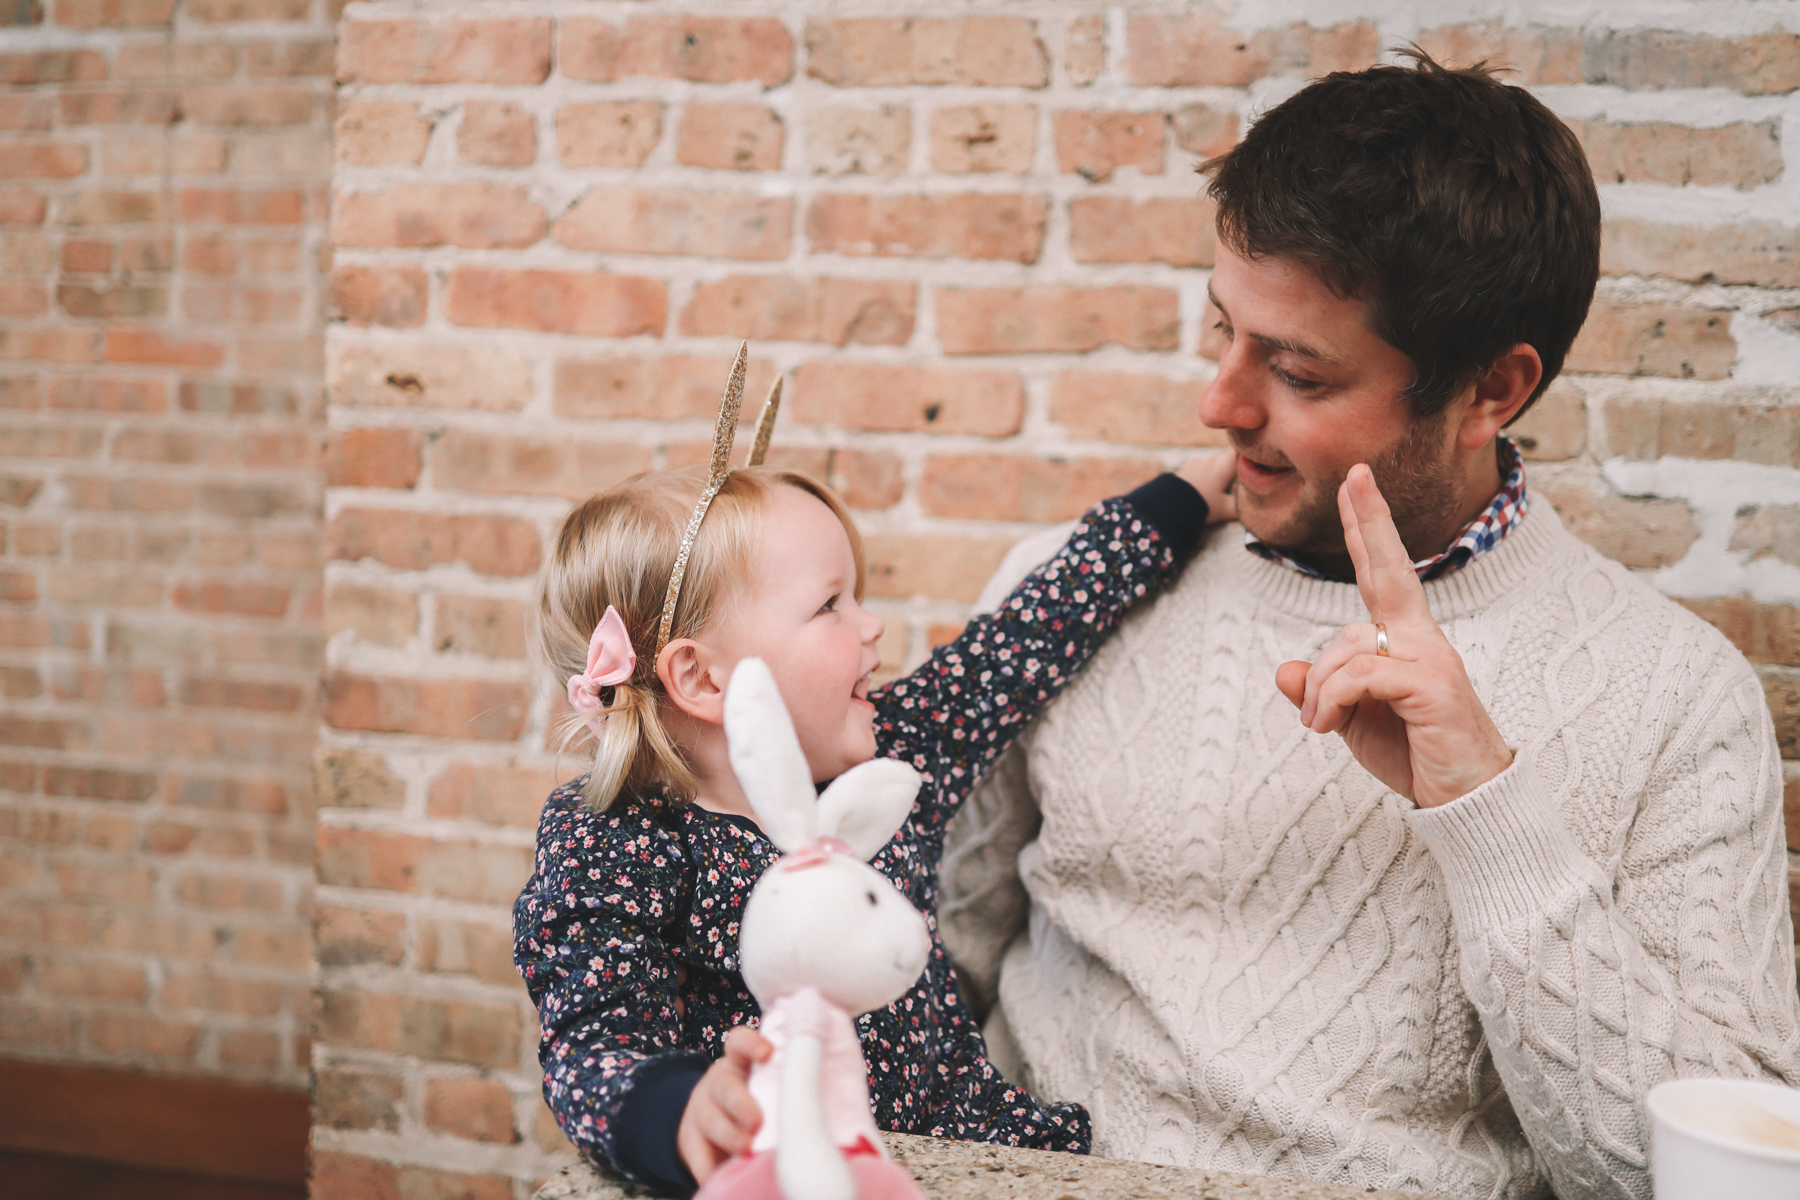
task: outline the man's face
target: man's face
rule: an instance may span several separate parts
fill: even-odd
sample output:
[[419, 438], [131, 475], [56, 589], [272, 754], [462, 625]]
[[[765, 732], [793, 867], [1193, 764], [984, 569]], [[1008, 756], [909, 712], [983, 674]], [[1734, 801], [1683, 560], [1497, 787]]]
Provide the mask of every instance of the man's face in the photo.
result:
[[1220, 243], [1210, 289], [1226, 340], [1216, 376], [1199, 403], [1203, 423], [1226, 430], [1238, 455], [1236, 496], [1242, 524], [1261, 540], [1335, 574], [1347, 575], [1348, 562], [1335, 496], [1351, 465], [1368, 462], [1391, 506], [1402, 536], [1410, 547], [1428, 539], [1454, 516], [1459, 494], [1452, 466], [1450, 424], [1446, 416], [1416, 419], [1402, 394], [1415, 375], [1410, 360], [1370, 329], [1363, 301], [1338, 297], [1308, 269], [1286, 260], [1242, 258]]

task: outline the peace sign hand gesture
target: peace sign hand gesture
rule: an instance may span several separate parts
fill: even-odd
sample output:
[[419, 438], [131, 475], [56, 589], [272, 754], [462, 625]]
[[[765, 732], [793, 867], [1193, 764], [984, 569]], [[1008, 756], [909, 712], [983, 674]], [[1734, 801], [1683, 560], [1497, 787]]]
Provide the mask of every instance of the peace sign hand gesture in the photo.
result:
[[1338, 732], [1363, 767], [1387, 786], [1425, 808], [1455, 800], [1498, 775], [1513, 763], [1513, 755], [1474, 691], [1461, 658], [1431, 616], [1424, 591], [1368, 466], [1359, 464], [1352, 468], [1338, 494], [1339, 509], [1360, 592], [1372, 622], [1347, 625], [1314, 663], [1290, 661], [1277, 668], [1277, 687], [1300, 709], [1301, 721], [1318, 734]]

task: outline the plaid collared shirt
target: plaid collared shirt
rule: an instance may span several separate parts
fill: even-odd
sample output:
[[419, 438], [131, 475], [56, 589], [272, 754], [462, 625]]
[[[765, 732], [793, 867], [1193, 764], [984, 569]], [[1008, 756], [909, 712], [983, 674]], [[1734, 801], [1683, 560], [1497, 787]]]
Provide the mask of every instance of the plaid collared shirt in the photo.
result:
[[[1464, 567], [1475, 558], [1496, 546], [1526, 513], [1528, 504], [1522, 457], [1516, 443], [1502, 434], [1497, 439], [1498, 464], [1504, 476], [1503, 486], [1479, 516], [1462, 530], [1445, 551], [1414, 563], [1414, 567], [1422, 581], [1431, 581]], [[1245, 542], [1247, 549], [1265, 559], [1282, 564], [1310, 577], [1326, 579], [1330, 577], [1262, 542], [1246, 531]]]

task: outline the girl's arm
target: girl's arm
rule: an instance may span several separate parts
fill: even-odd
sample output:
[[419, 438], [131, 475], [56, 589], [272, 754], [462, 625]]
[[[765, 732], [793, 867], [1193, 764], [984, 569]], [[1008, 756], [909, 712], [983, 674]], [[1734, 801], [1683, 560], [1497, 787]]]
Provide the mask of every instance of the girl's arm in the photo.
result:
[[583, 1154], [641, 1182], [691, 1187], [675, 1148], [676, 1128], [687, 1099], [711, 1060], [705, 1053], [682, 1048], [678, 980], [669, 945], [685, 905], [684, 858], [674, 837], [640, 809], [630, 807], [597, 814], [587, 807], [574, 784], [553, 792], [540, 823], [535, 872], [514, 907], [515, 959], [538, 1012], [542, 1029], [539, 1052], [546, 1101], [564, 1132]]
[[1186, 478], [1163, 474], [1126, 496], [1105, 501], [1088, 511], [1057, 554], [1025, 578], [995, 612], [974, 617], [957, 639], [937, 649], [919, 669], [873, 694], [877, 755], [909, 762], [926, 777], [919, 796], [921, 826], [940, 831], [989, 763], [1075, 675], [1135, 601], [1168, 580], [1198, 541], [1208, 519], [1209, 504]]

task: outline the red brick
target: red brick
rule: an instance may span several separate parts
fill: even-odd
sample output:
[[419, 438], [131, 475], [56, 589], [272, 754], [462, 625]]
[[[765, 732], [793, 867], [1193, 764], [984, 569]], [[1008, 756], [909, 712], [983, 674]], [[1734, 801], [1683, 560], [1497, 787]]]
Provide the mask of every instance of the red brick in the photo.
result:
[[0, 80], [10, 85], [92, 82], [107, 78], [108, 72], [105, 55], [98, 50], [68, 48], [0, 54]]
[[23, 132], [47, 132], [54, 126], [56, 109], [49, 97], [33, 96], [15, 96], [11, 97], [0, 97], [0, 129]]
[[[133, 125], [166, 126], [187, 116], [183, 103], [175, 92], [139, 86], [125, 90], [67, 93], [58, 97], [59, 122], [66, 126], [95, 125]], [[211, 122], [197, 120], [197, 125]]]
[[1558, 379], [1523, 415], [1507, 428], [1507, 433], [1516, 442], [1527, 461], [1564, 461], [1581, 455], [1586, 448], [1588, 420], [1583, 390], [1565, 379]]
[[625, 186], [602, 186], [591, 190], [554, 224], [554, 240], [575, 249], [622, 253], [705, 256], [741, 259], [778, 259], [787, 257], [791, 243], [794, 200], [790, 197], [764, 197], [739, 193], [644, 189]]
[[150, 26], [171, 24], [175, 0], [53, 0], [52, 7], [55, 25], [91, 28], [126, 26]]
[[292, 225], [301, 223], [306, 218], [304, 193], [294, 188], [238, 189], [191, 189], [182, 192], [180, 198], [181, 217], [185, 221], [261, 225]]
[[1030, 171], [1036, 143], [1037, 109], [1029, 104], [982, 104], [939, 108], [930, 117], [932, 170], [950, 173], [1012, 172], [1021, 174]]
[[84, 226], [99, 224], [135, 224], [168, 221], [172, 213], [168, 195], [158, 192], [91, 190], [78, 193], [59, 206], [59, 218], [61, 225]]
[[245, 74], [252, 78], [328, 78], [332, 76], [335, 53], [335, 40], [329, 36], [311, 40], [289, 39], [248, 43], [245, 47]]
[[694, 336], [733, 336], [755, 341], [786, 340], [822, 342], [839, 346], [851, 343], [904, 345], [913, 334], [917, 291], [910, 282], [762, 276], [730, 276], [699, 285], [681, 317], [681, 333]]
[[517, 412], [531, 398], [532, 363], [517, 351], [482, 345], [467, 337], [461, 343], [393, 341], [367, 345], [340, 342], [334, 346], [328, 365], [327, 383], [336, 407], [394, 407]]
[[867, 364], [813, 359], [794, 372], [790, 397], [795, 421], [857, 429], [971, 434], [981, 436], [1007, 436], [1019, 432], [1023, 416], [1023, 385], [1012, 371], [909, 364]]
[[238, 47], [230, 42], [220, 41], [195, 42], [182, 40], [173, 44], [165, 37], [151, 35], [127, 41], [118, 48], [115, 64], [115, 76], [122, 80], [158, 83], [229, 79], [237, 73], [239, 62]]
[[1178, 296], [1172, 290], [1127, 285], [1094, 288], [1060, 287], [972, 289], [940, 289], [936, 296], [940, 340], [947, 354], [982, 354], [1036, 352], [1084, 352], [1112, 343], [1139, 350], [1175, 349], [1179, 339]]
[[873, 110], [832, 106], [811, 114], [807, 124], [807, 156], [813, 173], [836, 176], [858, 175], [889, 179], [906, 171], [911, 149], [911, 110], [902, 105], [883, 105]]
[[855, 509], [877, 511], [892, 507], [903, 497], [905, 486], [903, 462], [896, 456], [888, 453], [844, 449], [832, 451], [825, 473], [827, 480], [848, 506]]
[[528, 247], [542, 238], [545, 225], [544, 208], [528, 200], [523, 188], [482, 183], [404, 186], [383, 192], [339, 194], [333, 206], [331, 230], [335, 243], [348, 247], [422, 247], [449, 245], [472, 249]]
[[1380, 36], [1375, 24], [1364, 21], [1343, 23], [1324, 29], [1298, 24], [1241, 34], [1224, 26], [1216, 12], [1205, 11], [1191, 15], [1136, 15], [1127, 24], [1126, 73], [1132, 83], [1142, 86], [1205, 86], [1242, 87], [1264, 77], [1274, 75], [1321, 76], [1333, 71], [1359, 70], [1374, 64], [1380, 48]]
[[420, 736], [511, 741], [523, 731], [529, 700], [526, 688], [516, 683], [482, 679], [413, 679], [370, 677], [339, 670], [327, 672], [324, 682], [325, 724], [336, 729], [415, 734]]
[[524, 659], [527, 654], [526, 631], [529, 623], [526, 608], [521, 602], [503, 598], [438, 594], [434, 606], [432, 648], [439, 653], [471, 654], [489, 658]]
[[1564, 476], [1542, 485], [1542, 491], [1570, 531], [1609, 557], [1629, 567], [1647, 568], [1667, 566], [1682, 559], [1700, 532], [1689, 507], [1683, 501], [1627, 498], [1617, 495], [1604, 481]]
[[0, 178], [15, 179], [45, 178], [66, 179], [83, 173], [88, 168], [89, 156], [86, 146], [73, 142], [0, 142]]
[[[629, 419], [673, 420], [687, 418], [712, 419], [716, 414], [723, 382], [729, 373], [729, 357], [672, 355], [660, 357], [610, 356], [599, 359], [562, 359], [556, 364], [554, 410], [559, 416], [583, 419]], [[745, 394], [752, 396], [766, 396], [775, 374], [769, 361], [754, 357], [749, 362]]]
[[375, 645], [399, 646], [410, 640], [417, 628], [417, 601], [411, 592], [334, 582], [327, 587], [325, 603], [325, 636], [329, 638], [346, 629], [354, 631], [358, 639]]
[[1081, 174], [1088, 182], [1104, 182], [1120, 168], [1133, 167], [1142, 175], [1161, 174], [1165, 139], [1166, 114], [1159, 112], [1146, 113], [1111, 111], [1066, 110], [1054, 113], [1053, 130], [1059, 171]]
[[1774, 180], [1782, 174], [1783, 162], [1776, 127], [1771, 123], [1742, 122], [1700, 129], [1668, 123], [1612, 123], [1600, 119], [1568, 122], [1581, 141], [1597, 182], [1646, 182], [1673, 185], [1728, 186], [1746, 190]]
[[1582, 52], [1581, 36], [1578, 30], [1536, 27], [1508, 27], [1498, 21], [1432, 28], [1420, 34], [1419, 43], [1431, 56], [1448, 65], [1467, 66], [1483, 61], [1511, 70], [1508, 79], [1523, 85], [1578, 84], [1582, 82], [1581, 60]]
[[605, 81], [635, 77], [670, 78], [709, 84], [754, 80], [769, 89], [787, 81], [793, 71], [793, 41], [784, 24], [773, 18], [712, 18], [683, 14], [632, 17], [623, 28], [589, 17], [565, 17], [559, 31], [558, 59], [563, 73], [573, 79]]
[[1757, 35], [1717, 38], [1704, 34], [1654, 30], [1587, 32], [1582, 35], [1582, 81], [1589, 84], [1634, 89], [1723, 87], [1752, 95], [1785, 94], [1800, 88], [1800, 34], [1779, 28]]
[[333, 149], [337, 161], [358, 164], [417, 165], [422, 159], [432, 130], [432, 122], [424, 117], [417, 102], [363, 98], [340, 99], [333, 135]]
[[512, 987], [519, 976], [512, 960], [511, 926], [498, 927], [469, 921], [426, 918], [419, 925], [417, 960], [420, 969], [430, 973], [471, 975], [483, 982]]
[[1757, 669], [1764, 686], [1765, 698], [1774, 722], [1777, 746], [1784, 758], [1792, 759], [1800, 756], [1800, 673], [1791, 668], [1775, 666], [1762, 666]]
[[1043, 87], [1048, 81], [1048, 58], [1033, 21], [1018, 17], [982, 16], [957, 19], [910, 17], [872, 17], [807, 20], [808, 74], [835, 86], [957, 85]]
[[1731, 551], [1747, 553], [1751, 561], [1772, 557], [1792, 565], [1800, 565], [1800, 506], [1791, 505], [1757, 505], [1739, 509], [1735, 516], [1733, 535], [1728, 547]]
[[328, 317], [359, 326], [383, 326], [395, 328], [416, 328], [423, 324], [428, 303], [428, 282], [424, 271], [418, 267], [347, 264], [334, 267], [329, 282]]
[[1238, 139], [1238, 118], [1235, 112], [1203, 104], [1191, 104], [1175, 112], [1171, 119], [1176, 144], [1180, 149], [1207, 159], [1223, 154], [1234, 146]]
[[780, 169], [785, 131], [782, 119], [774, 110], [762, 104], [725, 102], [689, 102], [682, 110], [675, 153], [677, 161], [685, 165], [716, 169], [761, 171]]
[[287, 612], [291, 597], [291, 589], [283, 584], [245, 580], [193, 580], [177, 583], [173, 593], [174, 604], [179, 608], [199, 612], [271, 617], [279, 617]]
[[1694, 282], [1800, 288], [1800, 229], [1771, 222], [1748, 222], [1709, 228], [1620, 219], [1606, 222], [1603, 229], [1602, 272], [1611, 275], [1663, 275]]
[[[423, 999], [363, 989], [352, 991], [325, 989], [320, 994], [319, 1032], [330, 1045], [388, 1051], [435, 1060], [465, 1062], [480, 1066], [513, 1067], [517, 1062], [521, 1029], [517, 1006], [468, 1001]], [[346, 1195], [368, 1196], [376, 1193], [360, 1192]], [[510, 1200], [510, 1189], [503, 1200]]]
[[967, 194], [935, 196], [828, 193], [816, 197], [807, 211], [806, 230], [813, 252], [857, 256], [899, 256], [1009, 260], [1033, 264], [1041, 253], [1048, 209], [1042, 197], [1011, 194]]
[[[1800, 667], [1800, 606], [1760, 603], [1748, 596], [1738, 595], [1708, 599], [1680, 598], [1678, 602], [1719, 628], [1751, 662]], [[1800, 824], [1795, 824], [1795, 832], [1800, 835]]]
[[0, 280], [0, 317], [12, 319], [28, 319], [43, 315], [49, 308], [48, 297], [42, 284], [37, 281], [12, 281]]
[[1727, 311], [1692, 308], [1674, 304], [1595, 301], [1565, 363], [1569, 371], [1641, 376], [1651, 375], [1675, 378], [1722, 379], [1728, 376], [1736, 358], [1736, 343], [1729, 330], [1731, 314]]
[[1199, 381], [1172, 380], [1161, 376], [1095, 371], [1065, 371], [1053, 378], [1049, 414], [1073, 438], [1150, 445], [1226, 446], [1225, 433], [1202, 426], [1196, 413], [1206, 385]]
[[918, 489], [922, 510], [931, 515], [980, 520], [1056, 521], [1074, 518], [1098, 500], [1127, 492], [1157, 474], [1161, 465], [1154, 459], [1089, 458], [1069, 460], [1007, 455], [934, 455], [927, 463]]
[[57, 303], [64, 313], [76, 318], [130, 318], [163, 316], [167, 308], [167, 293], [164, 288], [121, 285], [96, 287], [83, 284], [65, 283], [57, 287]]
[[191, 678], [184, 680], [180, 696], [181, 704], [199, 707], [224, 707], [247, 711], [290, 712], [297, 710], [305, 696], [302, 689], [290, 684], [210, 678]]
[[375, 830], [321, 826], [318, 831], [318, 882], [331, 886], [411, 893], [415, 888], [419, 864], [431, 848], [429, 840], [409, 835]]
[[627, 168], [641, 166], [660, 140], [662, 125], [662, 104], [647, 99], [564, 105], [556, 114], [556, 133], [559, 159], [565, 166]]
[[452, 275], [447, 296], [447, 318], [455, 325], [483, 327], [518, 328], [609, 337], [661, 334], [666, 318], [666, 291], [661, 281], [642, 277], [585, 272], [538, 270], [505, 271], [480, 267], [458, 267]]
[[338, 78], [341, 83], [402, 83], [425, 84], [459, 83], [528, 85], [541, 83], [548, 76], [551, 60], [551, 20], [540, 17], [454, 20], [406, 19], [344, 21], [339, 25]]
[[1200, 198], [1155, 197], [1142, 199], [1109, 196], [1076, 198], [1070, 201], [1070, 253], [1079, 262], [1165, 262], [1178, 267], [1213, 266], [1215, 249], [1214, 207], [1210, 201]]
[[290, 808], [285, 787], [278, 781], [241, 778], [212, 778], [192, 776], [177, 776], [169, 778], [166, 793], [168, 802], [175, 805], [213, 811], [278, 816], [287, 814]]
[[313, 1153], [308, 1195], [314, 1200], [513, 1200], [513, 1180], [503, 1175], [474, 1175], [415, 1166], [403, 1166], [342, 1152], [320, 1151]]
[[1011, 539], [948, 536], [939, 534], [872, 534], [863, 538], [868, 568], [868, 590], [871, 595], [895, 598], [922, 596], [968, 603], [976, 598], [1013, 543]]
[[109, 329], [105, 335], [105, 357], [108, 362], [134, 362], [209, 368], [223, 363], [224, 351], [218, 343], [209, 341], [169, 341], [160, 331]]
[[310, 6], [307, 0], [190, 0], [184, 13], [193, 20], [211, 22], [269, 21], [296, 21], [305, 19]]
[[406, 919], [403, 914], [374, 910], [362, 910], [322, 904], [317, 911], [316, 940], [319, 965], [326, 967], [359, 965], [367, 963], [398, 965], [404, 956]]
[[221, 87], [191, 87], [182, 92], [181, 111], [184, 119], [199, 127], [260, 128], [265, 127], [310, 125], [323, 113], [322, 100], [312, 89], [303, 86], [247, 87], [240, 83]]
[[428, 799], [428, 813], [435, 818], [476, 821], [484, 824], [520, 828], [536, 828], [547, 795], [563, 780], [554, 773], [522, 767], [454, 764], [433, 782]]
[[450, 429], [434, 445], [432, 451], [432, 479], [436, 488], [495, 494], [556, 495], [582, 500], [652, 466], [648, 448], [606, 441], [575, 440], [565, 435], [510, 435], [470, 429]]
[[531, 114], [509, 102], [470, 100], [463, 105], [463, 118], [457, 134], [458, 155], [463, 161], [492, 166], [521, 166], [530, 164], [536, 160], [536, 124]]
[[1104, 72], [1106, 53], [1106, 16], [1097, 13], [1076, 18], [1068, 22], [1065, 32], [1064, 53], [1064, 70], [1070, 82], [1080, 86], [1091, 84]]
[[508, 576], [534, 574], [541, 558], [537, 528], [528, 521], [507, 517], [427, 513], [359, 508], [342, 509], [329, 523], [327, 535], [333, 559], [352, 562], [368, 557], [400, 570], [421, 570], [436, 563], [465, 562], [478, 574]]
[[397, 809], [402, 805], [405, 795], [405, 784], [393, 775], [380, 754], [343, 747], [320, 749], [314, 759], [314, 783], [319, 804], [323, 807]]
[[86, 768], [46, 765], [43, 774], [43, 791], [49, 795], [135, 803], [145, 801], [155, 794], [158, 777], [148, 772], [96, 767]]
[[334, 429], [330, 435], [326, 456], [326, 484], [335, 487], [368, 487], [410, 489], [416, 484], [422, 468], [424, 433], [415, 429], [370, 427]]
[[44, 222], [47, 212], [47, 197], [43, 192], [18, 188], [0, 188], [0, 224], [11, 225], [39, 225]]
[[497, 1081], [481, 1079], [444, 1078], [427, 1080], [425, 1095], [425, 1119], [427, 1127], [436, 1132], [454, 1137], [483, 1142], [510, 1144], [519, 1141], [519, 1134], [514, 1128], [512, 1095], [506, 1087]]

